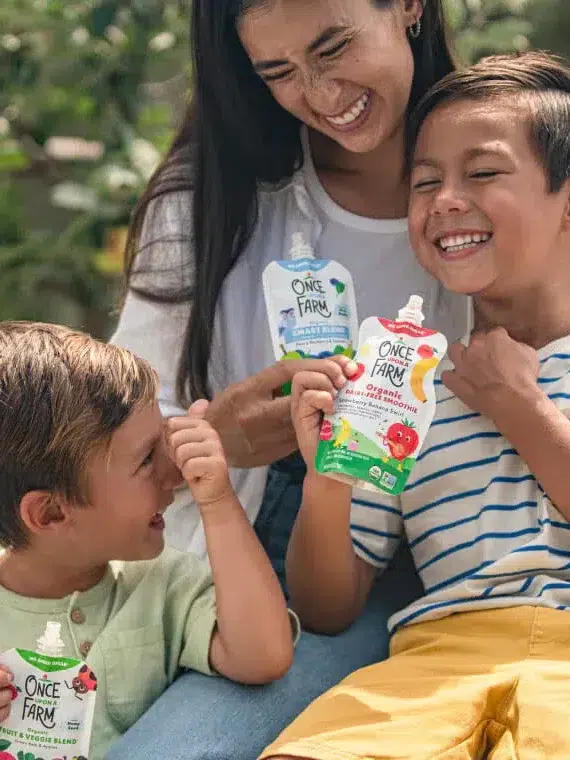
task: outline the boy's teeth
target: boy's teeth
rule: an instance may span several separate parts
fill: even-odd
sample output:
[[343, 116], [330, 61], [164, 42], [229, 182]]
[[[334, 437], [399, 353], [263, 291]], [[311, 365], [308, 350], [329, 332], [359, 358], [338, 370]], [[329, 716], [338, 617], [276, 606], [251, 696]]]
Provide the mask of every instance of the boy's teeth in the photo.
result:
[[439, 247], [448, 252], [455, 252], [475, 245], [482, 242], [486, 242], [490, 239], [491, 235], [490, 233], [471, 233], [469, 234], [459, 235], [444, 237], [439, 240]]
[[355, 121], [362, 113], [365, 109], [368, 103], [370, 97], [368, 93], [365, 93], [352, 108], [340, 116], [336, 117], [326, 117], [330, 123], [336, 126], [345, 126]]

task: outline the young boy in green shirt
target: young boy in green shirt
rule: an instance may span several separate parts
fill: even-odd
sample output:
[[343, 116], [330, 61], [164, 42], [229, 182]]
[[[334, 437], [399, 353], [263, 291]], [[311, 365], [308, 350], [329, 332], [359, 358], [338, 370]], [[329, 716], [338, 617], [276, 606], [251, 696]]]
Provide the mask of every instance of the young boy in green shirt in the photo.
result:
[[[195, 402], [186, 416], [163, 423], [156, 399], [157, 376], [148, 364], [127, 351], [63, 327], [35, 323], [0, 322], [0, 544], [5, 550], [0, 556], [0, 722], [9, 717], [11, 673], [2, 668], [2, 652], [15, 647], [34, 649], [47, 621], [60, 621], [66, 656], [85, 659], [98, 679], [97, 702], [90, 758], [103, 758], [111, 742], [130, 727], [184, 668], [219, 674], [243, 683], [260, 684], [282, 677], [292, 661], [294, 629], [277, 579], [230, 484], [226, 460], [217, 434], [204, 419], [207, 401]], [[200, 510], [207, 539], [211, 571], [196, 558], [164, 547], [164, 514], [184, 477]]]

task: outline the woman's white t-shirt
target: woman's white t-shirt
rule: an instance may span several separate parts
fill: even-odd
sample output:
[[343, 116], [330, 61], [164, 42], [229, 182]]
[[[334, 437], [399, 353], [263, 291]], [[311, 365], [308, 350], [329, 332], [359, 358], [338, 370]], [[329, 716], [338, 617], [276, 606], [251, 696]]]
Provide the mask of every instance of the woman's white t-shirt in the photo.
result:
[[[372, 315], [393, 317], [413, 292], [424, 297], [425, 324], [444, 332], [449, 341], [460, 339], [467, 331], [469, 316], [467, 299], [447, 292], [418, 264], [410, 247], [406, 219], [382, 220], [360, 217], [340, 207], [326, 193], [315, 171], [305, 138], [305, 164], [288, 183], [278, 188], [264, 188], [259, 191], [259, 219], [248, 246], [226, 279], [218, 302], [210, 364], [210, 379], [213, 391], [217, 392], [258, 372], [275, 361], [271, 346], [261, 281], [263, 270], [270, 261], [288, 257], [293, 232], [301, 232], [319, 257], [335, 259], [349, 269], [353, 277], [360, 320]], [[159, 399], [162, 412], [166, 417], [184, 413], [176, 402], [175, 379], [190, 306], [154, 303], [129, 292], [112, 342], [132, 350], [149, 361], [159, 373], [161, 385]], [[192, 193], [180, 192], [154, 200], [147, 212], [141, 238], [139, 258], [143, 266], [152, 264], [153, 274], [140, 276], [152, 278], [152, 288], [191, 285], [193, 277], [191, 217]], [[167, 541], [173, 547], [205, 556], [206, 548], [198, 511], [188, 491], [183, 490], [166, 513]], [[266, 484], [267, 467], [246, 470], [231, 469], [232, 481], [251, 522], [257, 517]]]

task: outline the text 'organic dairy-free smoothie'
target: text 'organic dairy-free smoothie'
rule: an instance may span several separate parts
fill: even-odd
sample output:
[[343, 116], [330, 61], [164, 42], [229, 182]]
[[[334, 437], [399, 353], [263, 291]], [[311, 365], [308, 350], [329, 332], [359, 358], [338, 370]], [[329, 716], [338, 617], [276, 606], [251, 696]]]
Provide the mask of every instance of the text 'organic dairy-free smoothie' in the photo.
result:
[[357, 487], [397, 494], [403, 490], [419, 453], [435, 412], [434, 374], [447, 349], [447, 339], [440, 333], [423, 327], [422, 300], [419, 296], [411, 296], [406, 307], [400, 310], [397, 320], [370, 317], [361, 324], [359, 347], [356, 357], [358, 371], [338, 394], [333, 415], [324, 416], [315, 463], [317, 471]]

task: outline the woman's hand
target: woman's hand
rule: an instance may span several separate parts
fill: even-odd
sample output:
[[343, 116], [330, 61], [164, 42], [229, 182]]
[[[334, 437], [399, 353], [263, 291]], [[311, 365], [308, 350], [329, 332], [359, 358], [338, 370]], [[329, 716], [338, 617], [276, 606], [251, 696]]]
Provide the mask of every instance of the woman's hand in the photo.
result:
[[234, 467], [248, 468], [268, 465], [294, 452], [297, 448], [297, 441], [291, 418], [291, 397], [283, 397], [281, 391], [282, 386], [292, 381], [295, 374], [301, 371], [320, 370], [322, 360], [303, 359], [281, 361], [240, 383], [233, 384], [214, 398], [209, 407], [206, 418], [219, 434], [230, 465]]

